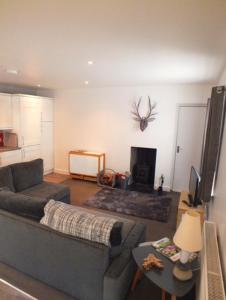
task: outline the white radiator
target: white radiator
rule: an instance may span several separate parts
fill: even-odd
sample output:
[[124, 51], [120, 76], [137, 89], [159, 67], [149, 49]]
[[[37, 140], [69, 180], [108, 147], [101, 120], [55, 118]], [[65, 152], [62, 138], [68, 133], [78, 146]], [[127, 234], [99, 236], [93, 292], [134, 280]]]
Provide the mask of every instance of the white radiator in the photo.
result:
[[203, 229], [203, 249], [201, 255], [201, 274], [199, 287], [198, 294], [198, 300], [225, 300], [225, 293], [222, 273], [219, 252], [217, 237], [216, 224], [217, 223], [205, 221]]

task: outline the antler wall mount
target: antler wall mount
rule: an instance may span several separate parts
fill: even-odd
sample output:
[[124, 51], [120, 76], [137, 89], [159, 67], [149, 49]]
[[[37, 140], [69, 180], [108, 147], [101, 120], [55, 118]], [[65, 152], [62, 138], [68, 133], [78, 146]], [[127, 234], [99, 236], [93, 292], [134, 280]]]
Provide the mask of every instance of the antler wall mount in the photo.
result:
[[157, 118], [153, 117], [158, 113], [152, 111], [155, 109], [156, 105], [156, 103], [155, 102], [152, 106], [150, 98], [148, 95], [148, 107], [149, 111], [148, 111], [147, 115], [142, 117], [139, 112], [139, 108], [141, 103], [142, 98], [141, 96], [137, 103], [135, 101], [133, 105], [134, 107], [134, 111], [132, 111], [133, 118], [134, 120], [139, 122], [140, 124], [140, 130], [143, 131], [147, 128], [149, 122], [151, 122], [155, 120]]

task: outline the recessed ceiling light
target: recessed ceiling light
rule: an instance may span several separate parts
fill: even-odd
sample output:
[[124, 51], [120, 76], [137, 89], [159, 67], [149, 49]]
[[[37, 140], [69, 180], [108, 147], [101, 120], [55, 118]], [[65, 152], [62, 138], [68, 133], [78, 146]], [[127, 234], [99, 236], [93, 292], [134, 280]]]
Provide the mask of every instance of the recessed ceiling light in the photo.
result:
[[89, 81], [84, 81], [84, 84], [87, 85], [89, 84]]
[[89, 60], [91, 61], [88, 61], [88, 65], [93, 65], [93, 61]]
[[18, 70], [14, 69], [8, 69], [5, 71], [9, 74], [16, 75], [18, 74]]
[[37, 84], [37, 87], [41, 87], [41, 85], [39, 84]]

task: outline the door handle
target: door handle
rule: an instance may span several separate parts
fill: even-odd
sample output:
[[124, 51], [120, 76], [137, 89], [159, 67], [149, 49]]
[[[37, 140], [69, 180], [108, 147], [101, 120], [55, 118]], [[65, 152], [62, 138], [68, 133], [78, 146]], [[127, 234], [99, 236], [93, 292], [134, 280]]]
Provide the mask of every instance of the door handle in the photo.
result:
[[177, 148], [176, 152], [179, 153], [180, 151], [180, 146], [177, 146]]

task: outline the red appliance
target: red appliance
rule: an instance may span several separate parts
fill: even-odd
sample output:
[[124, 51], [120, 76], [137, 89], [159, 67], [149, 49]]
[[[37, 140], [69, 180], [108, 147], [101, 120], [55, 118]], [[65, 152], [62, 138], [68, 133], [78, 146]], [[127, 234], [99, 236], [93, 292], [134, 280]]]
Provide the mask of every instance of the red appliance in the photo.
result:
[[4, 145], [4, 136], [2, 132], [0, 132], [0, 147], [3, 147]]

